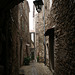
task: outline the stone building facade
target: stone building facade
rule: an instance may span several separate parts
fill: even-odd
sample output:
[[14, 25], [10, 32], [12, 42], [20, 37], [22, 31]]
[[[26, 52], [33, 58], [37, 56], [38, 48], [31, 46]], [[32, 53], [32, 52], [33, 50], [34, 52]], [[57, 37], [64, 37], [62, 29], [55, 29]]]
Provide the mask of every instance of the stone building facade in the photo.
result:
[[75, 48], [74, 50], [75, 44], [75, 14], [74, 16], [75, 12], [75, 7], [74, 9], [75, 5], [75, 0], [67, 0], [65, 1], [61, 0], [57, 1], [59, 0], [53, 0], [53, 3], [50, 16], [51, 16], [50, 18], [51, 22], [50, 20], [50, 25], [56, 25], [55, 28], [55, 39], [54, 52], [55, 56], [54, 54], [55, 60], [54, 65], [55, 75], [74, 75], [75, 73], [75, 68], [74, 66], [75, 62], [75, 57], [74, 59], [75, 55], [75, 51], [74, 53]]
[[[36, 32], [36, 46], [37, 56], [39, 56], [39, 62], [44, 62], [44, 18], [45, 16], [45, 27], [47, 25], [47, 21], [49, 13], [50, 7], [50, 0], [45, 0], [44, 5], [45, 11], [45, 15], [44, 15], [44, 11], [42, 6], [42, 11], [39, 13], [35, 15], [35, 20], [36, 18], [35, 23], [36, 27], [35, 25]], [[46, 46], [47, 50], [46, 48], [47, 52], [46, 50], [47, 55], [46, 53], [47, 57], [46, 55], [48, 65], [49, 63], [48, 50], [48, 48]], [[48, 39], [47, 37], [46, 40]], [[48, 42], [48, 41], [47, 40], [47, 42]]]
[[20, 56], [21, 55], [20, 61], [21, 59], [21, 65], [23, 65], [23, 62], [24, 58], [28, 56], [29, 54], [28, 55], [29, 51], [28, 53], [29, 49], [30, 39], [29, 26], [29, 10], [30, 12], [29, 6], [27, 1], [23, 1], [25, 2], [19, 4], [18, 7], [19, 7], [18, 14], [18, 18], [19, 32], [20, 46], [20, 51], [21, 49], [20, 54], [21, 52]]
[[[23, 1], [22, 0], [20, 1], [21, 0], [17, 1], [11, 1], [11, 2], [8, 0], [4, 2], [4, 0], [3, 0], [1, 1], [0, 2], [0, 3], [4, 3], [2, 4], [4, 5], [0, 4], [0, 8], [2, 11], [0, 13], [0, 75], [18, 75], [19, 69], [23, 64], [24, 57], [27, 56], [26, 51], [26, 44], [27, 44], [31, 41], [27, 40], [29, 41], [26, 40], [29, 39], [29, 34], [28, 36], [29, 32], [29, 6], [27, 1], [26, 0], [22, 3], [19, 3]], [[26, 7], [26, 9], [24, 8], [22, 7]], [[23, 13], [22, 15], [20, 14]], [[22, 13], [21, 11], [22, 9]]]
[[[74, 65], [75, 64], [74, 61], [75, 61], [74, 54], [74, 52], [75, 40], [74, 42], [75, 35], [74, 37], [75, 29], [75, 15], [74, 17], [75, 7], [74, 9], [75, 5], [75, 1], [74, 0], [72, 1], [68, 0], [66, 1], [58, 0], [60, 1], [53, 0], [52, 6], [50, 11], [49, 20], [48, 18], [49, 23], [47, 27], [47, 29], [46, 34], [49, 35], [49, 49], [52, 54], [49, 56], [51, 56], [53, 57], [50, 57], [51, 63], [51, 67], [52, 65], [51, 69], [54, 74], [55, 75], [73, 75], [75, 74], [74, 69], [75, 71]], [[51, 41], [53, 35], [54, 40], [53, 43], [54, 41], [54, 45]], [[52, 53], [52, 49], [51, 45], [52, 43], [54, 47], [53, 48], [54, 51]], [[51, 55], [53, 54], [53, 56]]]
[[[75, 44], [75, 14], [74, 16], [75, 12], [75, 0], [52, 0], [52, 6], [50, 8], [47, 20], [45, 18], [45, 24], [46, 22], [45, 26], [46, 30], [45, 36], [46, 34], [46, 42], [48, 39], [49, 55], [50, 55], [49, 58], [50, 60], [49, 61], [50, 69], [53, 73], [55, 75], [73, 75], [75, 74], [74, 70], [75, 72], [75, 66], [74, 68], [75, 64], [74, 66], [75, 62], [75, 51], [74, 53], [75, 48], [74, 50]], [[44, 36], [40, 36], [43, 34], [42, 28], [43, 26], [42, 21], [43, 23], [42, 19], [41, 19], [38, 17], [39, 18], [37, 23], [36, 21], [36, 28], [38, 31], [37, 30], [38, 34], [36, 36], [38, 39], [37, 41], [36, 39], [37, 44], [39, 45], [38, 48], [40, 47], [39, 37], [39, 36], [43, 37]], [[41, 50], [40, 49], [42, 50], [43, 51], [43, 49], [42, 49], [41, 48], [39, 49], [37, 50]], [[39, 15], [44, 13], [41, 13], [43, 12], [39, 13]], [[41, 46], [42, 48], [45, 48], [42, 45]], [[44, 12], [47, 13], [47, 12], [48, 11]], [[41, 26], [40, 24], [41, 22]], [[39, 35], [40, 33], [41, 35]], [[48, 34], [48, 38], [47, 36]]]

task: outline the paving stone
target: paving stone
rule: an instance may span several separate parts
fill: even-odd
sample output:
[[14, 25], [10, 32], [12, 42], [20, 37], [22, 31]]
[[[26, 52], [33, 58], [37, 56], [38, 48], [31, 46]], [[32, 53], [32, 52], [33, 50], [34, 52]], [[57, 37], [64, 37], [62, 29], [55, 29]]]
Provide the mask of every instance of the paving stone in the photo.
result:
[[21, 71], [23, 70], [25, 72], [22, 72], [23, 73], [25, 74], [23, 75], [52, 75], [52, 74], [48, 67], [46, 66], [42, 63], [32, 63], [28, 66], [23, 66], [20, 68], [20, 72], [19, 72], [21, 75]]

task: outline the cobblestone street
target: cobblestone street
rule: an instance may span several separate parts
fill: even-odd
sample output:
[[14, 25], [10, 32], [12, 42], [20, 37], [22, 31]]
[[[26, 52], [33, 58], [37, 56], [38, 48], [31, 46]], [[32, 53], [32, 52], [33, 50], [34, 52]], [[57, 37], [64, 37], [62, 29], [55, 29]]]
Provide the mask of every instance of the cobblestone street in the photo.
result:
[[35, 63], [30, 63], [30, 65], [28, 66], [22, 66], [19, 71], [19, 74], [22, 75], [22, 74], [27, 75], [52, 75], [50, 71], [47, 66], [46, 66], [42, 63], [37, 63], [33, 62]]

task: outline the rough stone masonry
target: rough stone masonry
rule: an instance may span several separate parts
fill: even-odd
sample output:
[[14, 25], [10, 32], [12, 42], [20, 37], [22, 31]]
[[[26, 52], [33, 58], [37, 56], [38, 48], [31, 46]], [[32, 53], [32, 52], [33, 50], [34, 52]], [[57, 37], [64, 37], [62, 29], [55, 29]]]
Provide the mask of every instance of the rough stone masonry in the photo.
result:
[[55, 25], [56, 26], [55, 29], [55, 47], [54, 45], [55, 49], [55, 53], [54, 51], [55, 55], [55, 63], [54, 61], [55, 69], [54, 67], [55, 71], [55, 75], [74, 75], [75, 73], [75, 0], [53, 0], [53, 4], [51, 9], [51, 13], [50, 18], [51, 16], [50, 23], [51, 25]]

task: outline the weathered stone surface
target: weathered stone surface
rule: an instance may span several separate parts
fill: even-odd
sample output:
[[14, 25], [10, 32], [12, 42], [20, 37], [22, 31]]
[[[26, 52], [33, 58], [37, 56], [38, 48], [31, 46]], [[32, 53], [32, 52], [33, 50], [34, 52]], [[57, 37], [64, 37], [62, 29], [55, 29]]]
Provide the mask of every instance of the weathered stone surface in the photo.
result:
[[[55, 42], [54, 47], [54, 57], [55, 57], [54, 61], [55, 59], [54, 63], [55, 75], [74, 75], [75, 73], [75, 57], [74, 59], [75, 55], [75, 0], [65, 0], [67, 1], [63, 0], [53, 0], [53, 3], [51, 9], [49, 11], [49, 15], [46, 10], [45, 14], [46, 12], [48, 15], [47, 21], [45, 18], [46, 21], [45, 21], [47, 25], [46, 26], [46, 30], [50, 28], [54, 27], [55, 32], [53, 33], [55, 33], [54, 36], [54, 44]], [[38, 21], [37, 25], [39, 25], [35, 28], [38, 30], [39, 34], [37, 35], [38, 37], [39, 35], [38, 40], [40, 39], [39, 36], [40, 38], [41, 36], [44, 41], [43, 36], [42, 34], [44, 34], [43, 31], [43, 20], [40, 18], [39, 17], [42, 16], [42, 12], [38, 14], [41, 16], [37, 17], [39, 18]], [[36, 42], [39, 43], [39, 47], [41, 47], [37, 49], [40, 50], [41, 48], [42, 52], [44, 48], [42, 44], [43, 42], [41, 43], [38, 41]], [[39, 50], [38, 52], [40, 52]]]
[[54, 25], [52, 24], [56, 25], [55, 28], [55, 75], [73, 75], [75, 74], [74, 70], [75, 72], [75, 66], [74, 68], [75, 64], [74, 66], [75, 62], [75, 57], [74, 59], [75, 54], [74, 50], [75, 44], [74, 37], [75, 39], [75, 14], [74, 16], [75, 12], [75, 4], [72, 2], [75, 0], [70, 1], [72, 0], [65, 0], [67, 1], [63, 0], [65, 1], [60, 0], [58, 1], [59, 0], [54, 0], [53, 3], [53, 5], [51, 9], [50, 20], [50, 25]]
[[[25, 56], [27, 56], [26, 53], [26, 44], [30, 42], [29, 39], [29, 9], [28, 2], [26, 0], [22, 3], [21, 3], [18, 5], [9, 10], [4, 12], [2, 11], [3, 13], [0, 14], [0, 20], [1, 18], [0, 23], [0, 65], [4, 67], [2, 68], [0, 68], [3, 72], [0, 72], [0, 75], [18, 75], [19, 68], [22, 64], [23, 66], [23, 61]], [[24, 7], [23, 5], [24, 2]], [[22, 43], [22, 48], [21, 46]], [[25, 7], [27, 8], [24, 8]], [[21, 42], [22, 41], [24, 42]], [[23, 54], [24, 53], [26, 54]]]
[[[42, 14], [44, 14], [43, 7], [42, 10], [39, 14], [38, 12], [38, 15], [35, 16], [38, 16], [34, 19], [36, 19], [36, 24], [35, 22], [36, 28], [36, 46], [37, 56], [39, 56], [39, 62], [44, 62], [44, 33], [45, 35], [44, 30], [44, 17], [45, 19], [45, 25], [46, 27], [48, 23], [47, 19], [48, 21], [48, 18], [50, 6], [49, 3], [51, 2], [49, 0], [45, 0], [44, 4], [45, 10], [45, 16]], [[48, 47], [46, 51], [47, 53], [47, 64], [49, 62], [48, 51]], [[45, 40], [48, 41], [48, 38]]]

